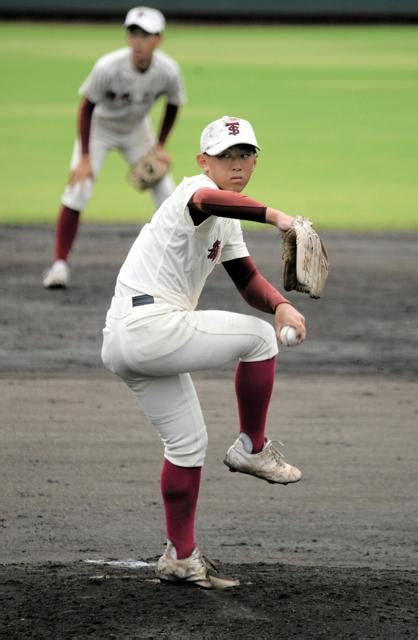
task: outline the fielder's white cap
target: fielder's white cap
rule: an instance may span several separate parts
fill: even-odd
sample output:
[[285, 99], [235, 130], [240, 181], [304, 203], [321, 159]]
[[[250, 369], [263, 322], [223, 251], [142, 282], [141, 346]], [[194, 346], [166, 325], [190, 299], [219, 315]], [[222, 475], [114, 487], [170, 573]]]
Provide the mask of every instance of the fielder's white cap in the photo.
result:
[[127, 13], [124, 25], [127, 28], [131, 26], [136, 26], [150, 34], [158, 34], [164, 31], [165, 27], [165, 19], [163, 14], [158, 10], [147, 7], [134, 7]]
[[202, 132], [200, 142], [200, 152], [212, 156], [218, 155], [230, 147], [241, 144], [248, 144], [260, 150], [253, 128], [250, 123], [246, 120], [239, 118], [227, 116], [223, 117], [209, 124]]

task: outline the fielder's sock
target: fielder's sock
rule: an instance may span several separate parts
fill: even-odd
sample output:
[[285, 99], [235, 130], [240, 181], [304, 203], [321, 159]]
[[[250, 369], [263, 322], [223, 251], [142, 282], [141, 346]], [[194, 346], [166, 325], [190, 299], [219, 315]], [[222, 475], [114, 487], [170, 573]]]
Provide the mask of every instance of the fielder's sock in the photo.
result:
[[58, 214], [55, 244], [55, 260], [62, 260], [66, 261], [76, 236], [79, 224], [80, 212], [69, 208], [62, 204]]
[[161, 474], [161, 490], [164, 504], [166, 523], [167, 539], [171, 541], [176, 549], [178, 559], [182, 559], [190, 556], [196, 546], [194, 532], [195, 513], [199, 491], [201, 474], [201, 467], [184, 467], [176, 466], [164, 458]]
[[238, 362], [235, 374], [235, 385], [240, 423], [240, 431], [248, 436], [252, 444], [252, 453], [257, 453], [261, 451], [265, 442], [265, 432], [268, 410], [273, 388], [275, 375], [275, 357], [268, 360], [256, 362]]

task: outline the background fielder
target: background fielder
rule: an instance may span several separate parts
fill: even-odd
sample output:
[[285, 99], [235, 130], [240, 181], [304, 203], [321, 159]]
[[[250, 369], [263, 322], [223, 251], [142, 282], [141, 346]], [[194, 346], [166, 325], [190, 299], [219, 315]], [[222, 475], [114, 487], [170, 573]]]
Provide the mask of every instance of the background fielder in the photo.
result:
[[[158, 50], [165, 26], [165, 19], [162, 13], [149, 7], [135, 7], [128, 12], [125, 21], [129, 47], [117, 50], [100, 58], [78, 91], [82, 96], [78, 117], [78, 136], [74, 145], [69, 183], [63, 194], [57, 220], [54, 261], [51, 267], [43, 276], [43, 284], [46, 288], [65, 287], [69, 282], [68, 258], [77, 233], [81, 211], [85, 208], [92, 194], [94, 184], [106, 155], [112, 150], [119, 150], [131, 166], [144, 157], [151, 148], [156, 146], [163, 157], [169, 158], [164, 146], [176, 119], [179, 108], [184, 101], [184, 88], [181, 73], [177, 63], [164, 53]], [[151, 130], [147, 117], [148, 112], [160, 96], [166, 96], [166, 105], [157, 139]], [[157, 207], [168, 197], [175, 187], [172, 177], [168, 174], [149, 190]]]
[[[157, 571], [161, 579], [187, 581], [206, 587], [216, 586], [209, 574], [207, 565], [195, 542], [194, 519], [207, 443], [206, 425], [190, 375], [191, 371], [217, 368], [228, 362], [237, 361], [235, 381], [240, 423], [240, 436], [227, 452], [225, 462], [231, 470], [250, 474], [271, 482], [286, 484], [300, 480], [301, 471], [287, 463], [265, 434], [267, 414], [275, 376], [276, 337], [283, 325], [295, 326], [299, 343], [305, 338], [304, 318], [259, 272], [244, 242], [239, 219], [253, 220], [287, 230], [294, 220], [291, 216], [241, 195], [256, 165], [258, 144], [252, 126], [245, 120], [226, 116], [208, 125], [202, 134], [198, 162], [204, 173], [183, 180], [140, 232], [120, 270], [103, 334], [102, 360], [107, 368], [122, 378], [133, 392], [145, 413], [158, 432], [164, 445], [164, 459], [161, 476], [161, 487], [166, 517], [167, 549], [158, 562]], [[236, 286], [250, 305], [275, 315], [275, 327], [256, 317], [224, 311], [197, 311], [196, 307], [206, 279], [218, 263], [222, 263]], [[230, 581], [222, 586], [235, 586]]]

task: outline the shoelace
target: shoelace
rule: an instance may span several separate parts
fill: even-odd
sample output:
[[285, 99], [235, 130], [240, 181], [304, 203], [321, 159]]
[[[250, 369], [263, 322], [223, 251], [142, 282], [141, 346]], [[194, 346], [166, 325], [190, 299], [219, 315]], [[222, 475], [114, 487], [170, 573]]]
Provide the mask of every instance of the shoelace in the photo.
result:
[[214, 571], [218, 573], [219, 571], [218, 566], [206, 556], [199, 551], [201, 559], [202, 559], [208, 570], [211, 569]]
[[283, 465], [284, 461], [284, 457], [282, 453], [277, 447], [279, 445], [283, 447], [284, 446], [282, 442], [278, 441], [271, 441], [269, 447], [272, 454], [274, 458], [278, 463], [278, 464]]

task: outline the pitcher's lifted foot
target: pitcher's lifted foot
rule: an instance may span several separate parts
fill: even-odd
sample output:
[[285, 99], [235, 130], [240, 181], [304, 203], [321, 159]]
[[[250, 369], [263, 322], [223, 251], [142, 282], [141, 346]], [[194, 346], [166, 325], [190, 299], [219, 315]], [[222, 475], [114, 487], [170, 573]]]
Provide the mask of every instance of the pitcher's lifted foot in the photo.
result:
[[232, 446], [228, 450], [224, 460], [224, 464], [229, 467], [230, 471], [248, 474], [265, 480], [271, 483], [287, 484], [296, 482], [300, 480], [302, 476], [301, 470], [285, 462], [281, 453], [275, 446], [271, 440], [267, 438], [263, 449], [258, 453], [253, 454], [246, 451], [243, 440], [240, 435]]

